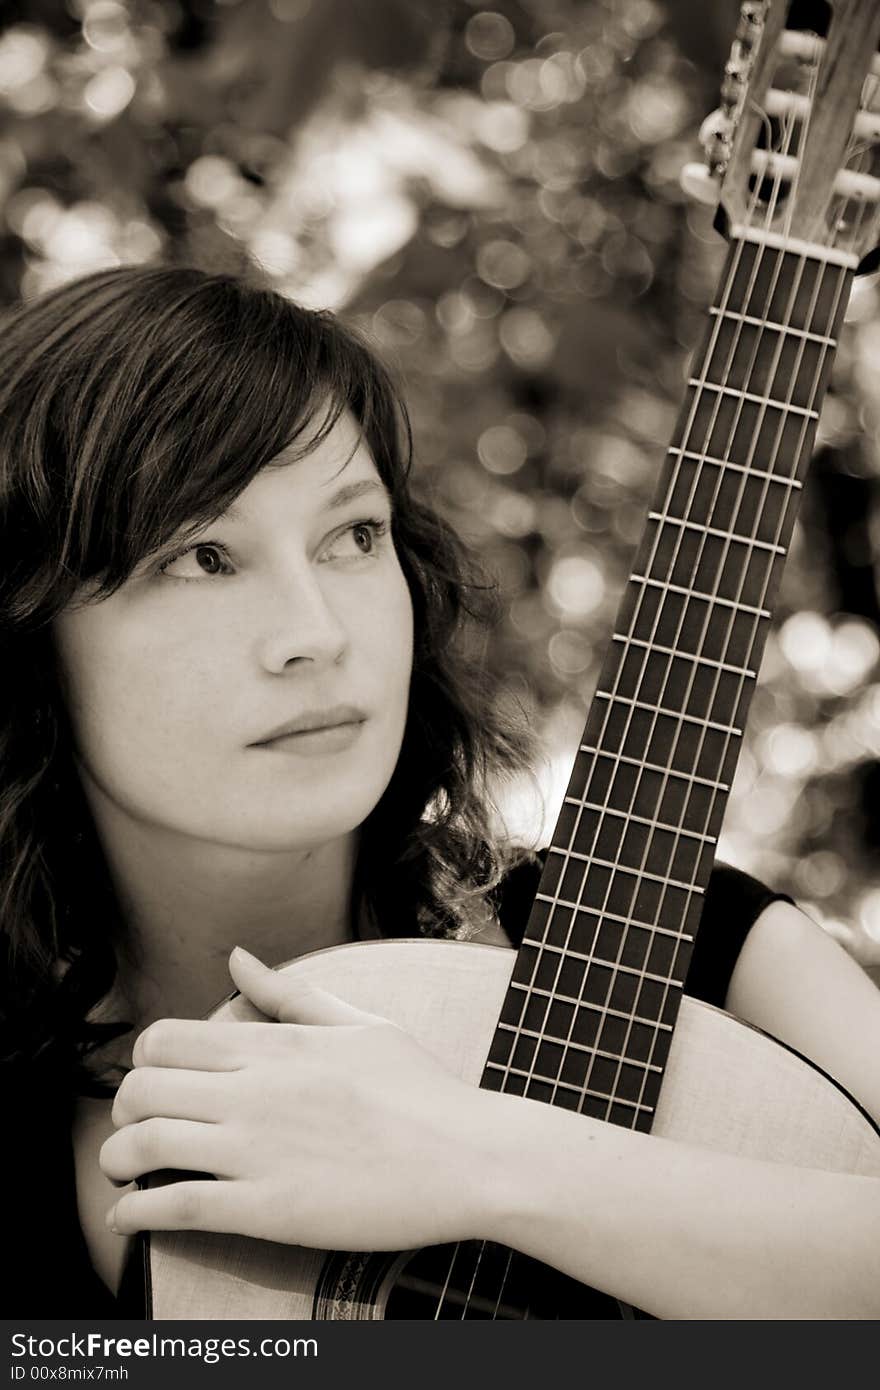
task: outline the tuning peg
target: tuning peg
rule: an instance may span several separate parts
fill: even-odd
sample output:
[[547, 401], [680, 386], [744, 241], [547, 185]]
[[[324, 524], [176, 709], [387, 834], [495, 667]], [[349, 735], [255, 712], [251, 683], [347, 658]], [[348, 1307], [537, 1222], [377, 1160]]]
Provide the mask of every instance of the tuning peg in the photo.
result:
[[741, 42], [753, 44], [757, 35], [763, 27], [768, 9], [767, 0], [745, 0], [740, 9], [740, 16], [736, 36]]
[[727, 112], [722, 109], [716, 109], [705, 118], [700, 128], [699, 137], [710, 171], [714, 175], [723, 174], [727, 167], [733, 138], [734, 124]]
[[688, 163], [682, 168], [679, 178], [682, 189], [688, 196], [699, 203], [714, 207], [718, 205], [720, 198], [719, 182], [707, 165], [698, 163]]

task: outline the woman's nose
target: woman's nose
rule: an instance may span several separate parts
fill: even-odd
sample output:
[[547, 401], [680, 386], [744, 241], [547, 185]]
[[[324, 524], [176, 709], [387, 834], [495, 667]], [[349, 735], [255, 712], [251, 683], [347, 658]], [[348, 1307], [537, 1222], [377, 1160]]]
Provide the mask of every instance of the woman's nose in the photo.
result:
[[261, 620], [260, 658], [264, 669], [278, 674], [294, 662], [310, 661], [328, 665], [341, 662], [350, 640], [346, 628], [325, 594], [317, 577], [312, 571], [287, 580], [274, 595]]

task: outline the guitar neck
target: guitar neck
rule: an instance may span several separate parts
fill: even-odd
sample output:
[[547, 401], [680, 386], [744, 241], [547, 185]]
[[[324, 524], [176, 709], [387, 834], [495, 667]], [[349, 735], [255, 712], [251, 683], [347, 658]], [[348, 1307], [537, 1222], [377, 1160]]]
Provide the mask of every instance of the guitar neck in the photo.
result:
[[650, 1128], [739, 749], [853, 272], [812, 247], [793, 250], [735, 238], [689, 374], [687, 391], [586, 722], [583, 737], [481, 1083], [643, 1130]]

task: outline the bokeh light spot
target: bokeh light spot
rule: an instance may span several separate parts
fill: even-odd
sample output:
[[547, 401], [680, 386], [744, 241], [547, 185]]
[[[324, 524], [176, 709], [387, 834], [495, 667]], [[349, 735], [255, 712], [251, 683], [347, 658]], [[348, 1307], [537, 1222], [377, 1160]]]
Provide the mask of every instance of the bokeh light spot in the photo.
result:
[[490, 427], [483, 432], [478, 441], [477, 450], [480, 460], [486, 469], [493, 473], [503, 475], [515, 473], [525, 462], [528, 453], [526, 441], [518, 431], [510, 426], [502, 424]]
[[86, 84], [83, 94], [84, 102], [91, 113], [103, 119], [111, 119], [124, 110], [134, 96], [136, 85], [131, 73], [125, 68], [118, 66], [111, 66], [103, 69]]
[[832, 636], [830, 624], [821, 614], [804, 610], [789, 617], [779, 630], [779, 643], [786, 660], [796, 669], [803, 672], [820, 670], [827, 662], [831, 651]]
[[535, 368], [544, 365], [551, 357], [555, 348], [555, 338], [537, 311], [523, 308], [516, 308], [508, 311], [501, 320], [499, 332], [503, 348], [515, 363], [524, 367]]
[[41, 74], [48, 57], [48, 38], [42, 31], [23, 26], [15, 26], [0, 37], [0, 93], [10, 93], [25, 86]]
[[553, 634], [548, 643], [548, 653], [553, 666], [562, 676], [572, 676], [581, 674], [590, 667], [594, 650], [583, 634], [572, 631], [562, 631]]
[[465, 29], [465, 43], [470, 52], [476, 57], [484, 61], [491, 62], [506, 58], [513, 49], [516, 37], [512, 23], [503, 15], [494, 11], [481, 11], [470, 18]]
[[372, 329], [378, 340], [384, 345], [395, 348], [412, 347], [425, 332], [426, 318], [423, 308], [411, 301], [402, 299], [387, 301], [372, 317]]
[[808, 730], [796, 725], [783, 723], [778, 725], [768, 733], [762, 743], [762, 749], [767, 764], [774, 772], [787, 777], [804, 777], [816, 767], [818, 758], [816, 737]]
[[220, 208], [241, 189], [241, 178], [229, 159], [214, 155], [206, 155], [198, 158], [190, 164], [185, 177], [185, 186], [189, 195], [196, 203], [206, 207]]
[[85, 12], [82, 25], [82, 34], [87, 45], [98, 52], [111, 53], [125, 49], [130, 41], [129, 18], [123, 5], [114, 0], [93, 0]]
[[551, 568], [547, 585], [547, 592], [553, 603], [564, 616], [574, 618], [587, 617], [601, 605], [605, 594], [605, 581], [602, 571], [593, 559], [585, 555], [569, 555], [556, 560]]
[[502, 289], [515, 288], [524, 282], [530, 273], [531, 265], [530, 258], [524, 250], [511, 241], [502, 239], [494, 239], [481, 246], [478, 251], [476, 260], [478, 272], [481, 278], [489, 284]]

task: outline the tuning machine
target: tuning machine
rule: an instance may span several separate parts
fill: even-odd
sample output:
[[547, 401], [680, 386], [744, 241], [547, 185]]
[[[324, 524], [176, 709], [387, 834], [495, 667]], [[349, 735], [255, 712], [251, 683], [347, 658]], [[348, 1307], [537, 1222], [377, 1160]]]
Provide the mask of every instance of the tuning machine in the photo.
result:
[[720, 106], [704, 122], [700, 132], [700, 139], [706, 157], [710, 177], [719, 178], [725, 173], [731, 154], [734, 133], [743, 109], [756, 48], [763, 29], [768, 8], [768, 0], [744, 0], [730, 54], [726, 64], [720, 90]]

